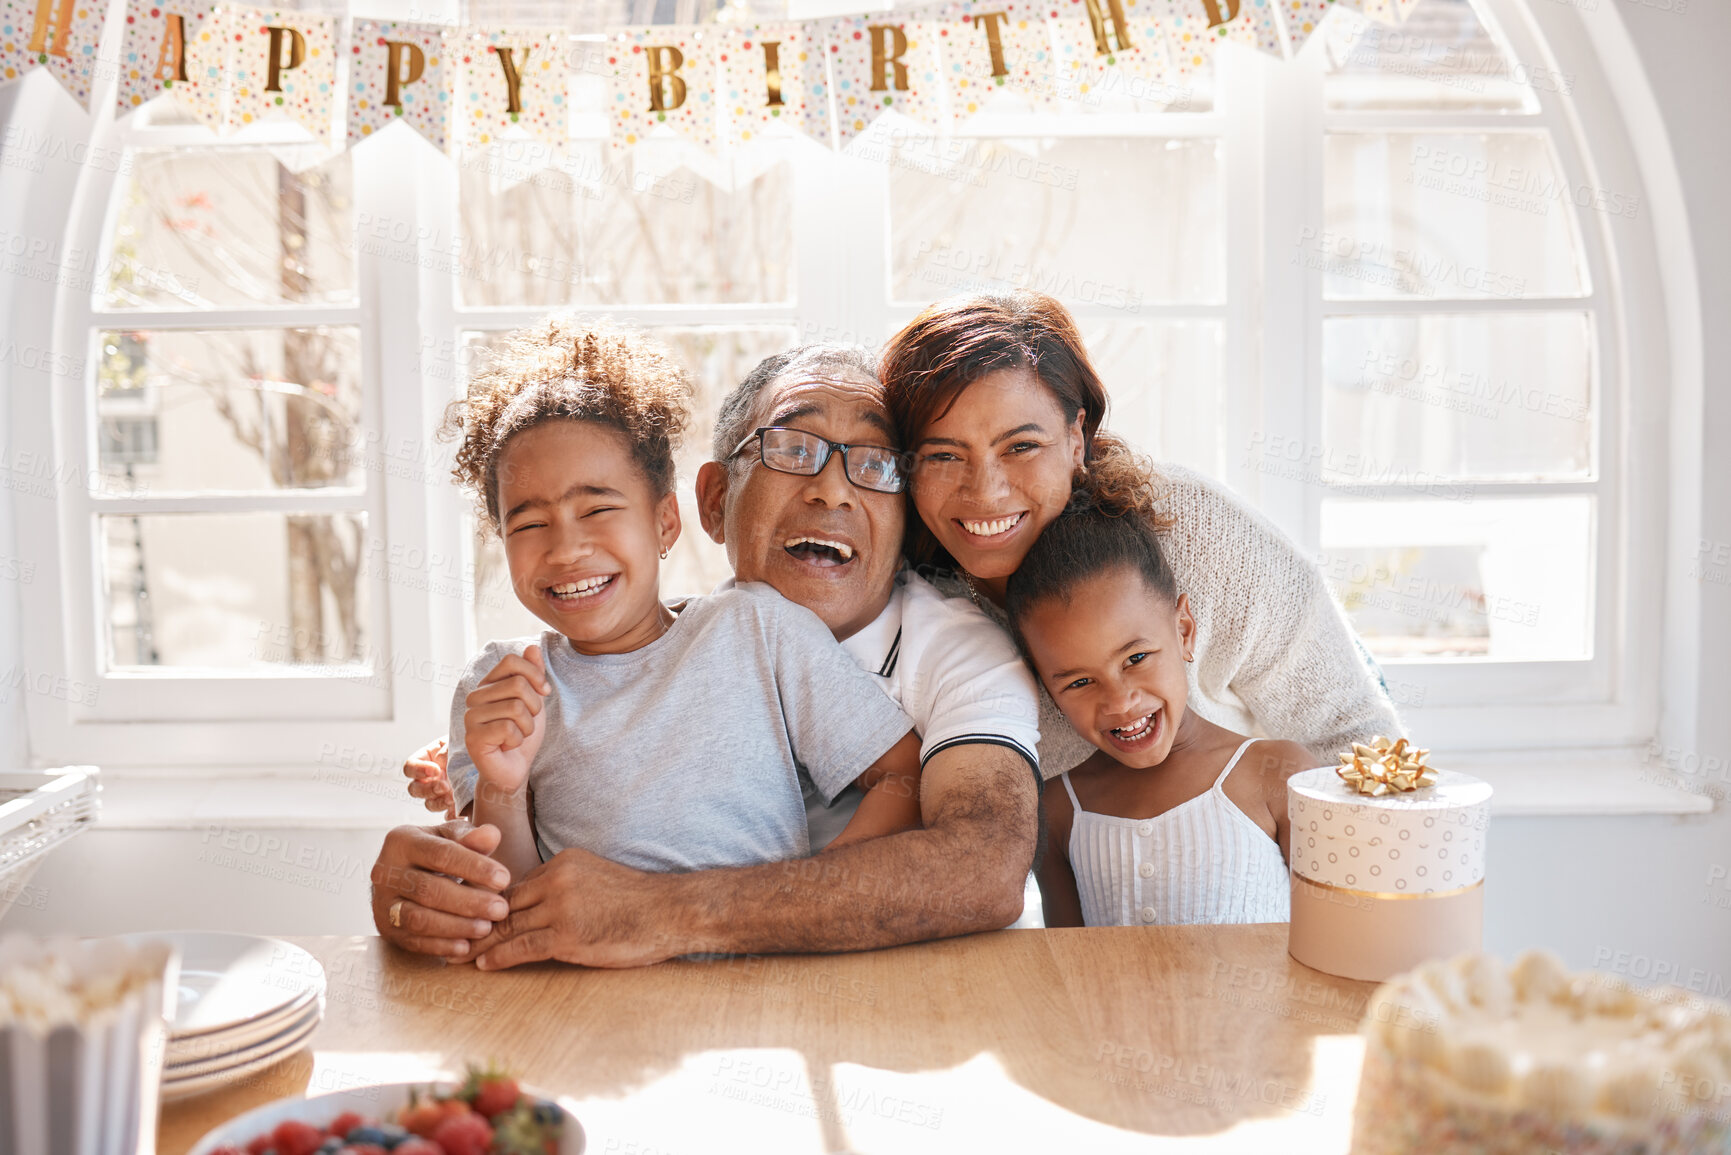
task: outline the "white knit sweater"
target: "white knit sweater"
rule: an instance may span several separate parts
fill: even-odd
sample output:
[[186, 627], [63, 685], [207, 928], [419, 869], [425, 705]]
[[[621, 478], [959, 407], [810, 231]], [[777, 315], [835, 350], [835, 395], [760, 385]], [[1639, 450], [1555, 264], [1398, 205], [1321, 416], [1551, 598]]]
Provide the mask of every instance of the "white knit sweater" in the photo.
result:
[[[1194, 662], [1189, 665], [1189, 707], [1207, 720], [1245, 735], [1294, 740], [1309, 748], [1320, 765], [1333, 765], [1341, 748], [1379, 733], [1395, 737], [1405, 733], [1391, 701], [1315, 563], [1276, 527], [1214, 481], [1183, 467], [1162, 465], [1162, 509], [1173, 520], [1160, 545], [1198, 625]], [[1097, 749], [1071, 728], [1047, 693], [1041, 699], [1040, 773], [1047, 779], [1066, 772]], [[966, 597], [966, 586], [954, 579], [937, 583], [948, 593]], [[1006, 620], [1000, 609], [981, 599], [985, 609], [1003, 625]]]

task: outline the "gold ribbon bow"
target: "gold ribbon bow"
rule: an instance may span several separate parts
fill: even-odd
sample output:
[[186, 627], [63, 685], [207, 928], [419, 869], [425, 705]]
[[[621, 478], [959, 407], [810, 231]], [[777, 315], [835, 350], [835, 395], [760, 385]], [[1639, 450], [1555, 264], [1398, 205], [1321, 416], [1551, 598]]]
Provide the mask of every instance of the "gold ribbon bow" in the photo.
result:
[[1407, 739], [1402, 738], [1393, 742], [1381, 735], [1373, 738], [1369, 744], [1353, 743], [1351, 752], [1339, 754], [1342, 764], [1336, 772], [1358, 794], [1374, 796], [1413, 791], [1421, 787], [1433, 785], [1437, 781], [1435, 769], [1423, 763], [1430, 751], [1410, 746]]

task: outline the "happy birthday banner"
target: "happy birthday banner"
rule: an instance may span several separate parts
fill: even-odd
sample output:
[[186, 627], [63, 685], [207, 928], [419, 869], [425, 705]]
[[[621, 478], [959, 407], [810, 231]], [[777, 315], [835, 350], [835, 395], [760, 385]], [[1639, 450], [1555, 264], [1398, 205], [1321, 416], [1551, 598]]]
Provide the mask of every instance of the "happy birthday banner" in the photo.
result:
[[96, 0], [0, 0], [0, 83], [44, 66], [86, 110], [105, 67], [115, 69], [118, 116], [166, 95], [221, 136], [263, 121], [290, 120], [330, 148], [344, 129], [351, 148], [400, 120], [443, 152], [526, 136], [557, 148], [567, 143], [574, 77], [597, 76], [603, 86], [611, 142], [625, 148], [651, 137], [672, 135], [710, 151], [790, 132], [841, 149], [890, 111], [936, 129], [964, 124], [999, 90], [1011, 90], [1043, 108], [1115, 94], [1167, 104], [1183, 94], [1219, 43], [1236, 42], [1281, 58], [1296, 54], [1334, 6], [1389, 24], [1404, 21], [1419, 0], [964, 0], [885, 12], [799, 21], [591, 29], [457, 27], [180, 0], [128, 0], [118, 54], [98, 52], [106, 6]]

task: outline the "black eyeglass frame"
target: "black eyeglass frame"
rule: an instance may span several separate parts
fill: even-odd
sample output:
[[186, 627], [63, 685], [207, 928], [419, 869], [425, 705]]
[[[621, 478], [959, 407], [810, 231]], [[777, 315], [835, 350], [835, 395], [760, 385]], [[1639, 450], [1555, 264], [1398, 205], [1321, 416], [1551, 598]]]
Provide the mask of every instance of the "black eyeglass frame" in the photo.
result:
[[[839, 452], [842, 458], [844, 475], [852, 485], [872, 492], [896, 494], [907, 492], [909, 478], [909, 454], [884, 445], [848, 444], [831, 441], [807, 430], [781, 426], [758, 427], [742, 440], [728, 456], [729, 461], [738, 456], [755, 438], [758, 442], [758, 458], [765, 468], [793, 476], [819, 476], [826, 467], [831, 457]], [[769, 432], [795, 433], [818, 442], [824, 447], [815, 468], [808, 473], [800, 473], [770, 464], [765, 456], [762, 437]], [[896, 489], [886, 489], [865, 483], [855, 476], [853, 463], [848, 451], [856, 448], [884, 451], [894, 456], [899, 483]]]

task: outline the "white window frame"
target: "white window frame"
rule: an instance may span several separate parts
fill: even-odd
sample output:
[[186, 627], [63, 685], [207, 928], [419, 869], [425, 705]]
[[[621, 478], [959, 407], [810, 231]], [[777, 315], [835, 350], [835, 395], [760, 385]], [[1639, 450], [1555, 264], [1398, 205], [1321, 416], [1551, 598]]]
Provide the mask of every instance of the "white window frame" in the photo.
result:
[[[1473, 129], [1538, 125], [1549, 130], [1566, 178], [1624, 191], [1643, 188], [1632, 147], [1615, 127], [1599, 131], [1585, 153], [1583, 123], [1622, 124], [1580, 14], [1565, 6], [1478, 0], [1520, 61], [1555, 67], [1554, 48], [1565, 47], [1580, 79], [1570, 100], [1543, 93], [1535, 116], [1469, 113], [1323, 113], [1319, 44], [1289, 63], [1231, 50], [1220, 53], [1213, 111], [994, 128], [993, 135], [1220, 136], [1227, 295], [1218, 305], [1142, 305], [1143, 318], [1224, 318], [1225, 479], [1314, 554], [1322, 491], [1258, 475], [1235, 452], [1254, 428], [1283, 432], [1314, 444], [1320, 437], [1321, 317], [1349, 312], [1476, 311], [1474, 302], [1323, 302], [1320, 273], [1292, 264], [1293, 238], [1322, 219], [1322, 152], [1326, 127]], [[100, 672], [101, 589], [94, 514], [129, 511], [133, 500], [89, 495], [74, 488], [48, 515], [20, 509], [20, 543], [53, 563], [23, 593], [25, 662], [101, 685], [94, 707], [35, 694], [28, 705], [32, 756], [38, 760], [199, 766], [302, 765], [326, 759], [333, 743], [400, 755], [444, 728], [452, 683], [470, 648], [467, 606], [376, 574], [370, 578], [371, 635], [398, 670], [433, 671], [432, 677], [379, 671], [387, 688], [364, 695], [349, 681], [294, 675], [261, 678], [106, 675]], [[1422, 679], [1426, 702], [1403, 713], [1431, 746], [1486, 753], [1563, 745], [1624, 750], [1651, 741], [1656, 725], [1664, 529], [1664, 477], [1625, 466], [1664, 453], [1664, 394], [1629, 387], [1630, 365], [1666, 363], [1665, 321], [1650, 224], [1576, 211], [1592, 293], [1585, 297], [1491, 307], [1591, 309], [1598, 333], [1594, 481], [1546, 486], [1547, 492], [1593, 491], [1599, 499], [1594, 657], [1584, 663], [1389, 663], [1392, 677]], [[192, 314], [96, 311], [91, 298], [60, 286], [51, 313], [55, 359], [86, 357], [94, 332], [105, 325], [211, 328], [245, 324], [356, 324], [361, 328], [368, 426], [425, 440], [449, 396], [450, 382], [407, 353], [425, 333], [455, 340], [462, 330], [507, 328], [534, 318], [541, 310], [461, 307], [452, 271], [358, 257], [358, 300], [352, 308], [292, 307]], [[795, 179], [796, 297], [790, 305], [662, 306], [584, 310], [646, 325], [792, 324], [805, 339], [878, 340], [913, 312], [890, 301], [887, 175], [879, 163], [807, 148]], [[458, 234], [453, 164], [399, 131], [353, 151], [356, 209], [409, 217], [440, 237]], [[441, 557], [465, 556], [456, 487], [392, 478], [375, 450], [366, 460], [368, 536]], [[14, 439], [37, 422], [54, 429], [58, 466], [89, 477], [92, 382], [15, 402]], [[98, 245], [110, 232], [114, 175], [88, 167], [80, 174], [68, 216], [52, 223], [38, 204], [35, 235], [64, 233], [71, 245]], [[351, 508], [355, 493], [188, 497], [175, 510]], [[118, 125], [100, 87], [88, 139], [101, 148], [207, 137], [185, 130]], [[885, 223], [882, 232], [830, 229], [830, 211]], [[1301, 350], [1303, 389], [1292, 389], [1293, 359], [1268, 350]], [[48, 122], [52, 92], [22, 105]], [[1083, 323], [1117, 313], [1078, 306]], [[1495, 705], [1496, 696], [1520, 688], [1519, 704]]]
[[[104, 514], [235, 513], [364, 513], [366, 540], [412, 545], [426, 537], [427, 502], [383, 468], [379, 439], [362, 446], [361, 485], [313, 490], [128, 496], [99, 493], [84, 485], [65, 486], [53, 512], [53, 554], [61, 579], [28, 589], [23, 642], [34, 667], [66, 671], [73, 685], [93, 692], [31, 696], [28, 708], [32, 753], [50, 762], [79, 760], [127, 764], [332, 763], [337, 750], [407, 750], [423, 739], [443, 710], [432, 710], [438, 660], [427, 636], [427, 593], [369, 564], [364, 578], [368, 612], [366, 667], [335, 674], [329, 666], [300, 670], [105, 669], [107, 609], [98, 518]], [[363, 429], [380, 431], [426, 427], [427, 417], [406, 366], [381, 351], [415, 326], [414, 280], [401, 268], [357, 254], [355, 302], [346, 306], [282, 305], [214, 310], [108, 310], [96, 305], [102, 285], [60, 284], [53, 295], [53, 346], [60, 363], [84, 364], [83, 380], [60, 382], [48, 399], [59, 473], [72, 478], [96, 478], [96, 337], [104, 329], [200, 330], [316, 326], [350, 326], [360, 333]], [[100, 87], [92, 102], [91, 155], [119, 155], [119, 149], [187, 146], [237, 150], [295, 141], [294, 133], [266, 125], [215, 145], [203, 129], [150, 125], [137, 115], [117, 123]], [[114, 229], [125, 174], [103, 166], [83, 167], [63, 227], [73, 250], [101, 254]], [[402, 202], [405, 192], [394, 180], [413, 143], [386, 139], [351, 153], [356, 213]]]

